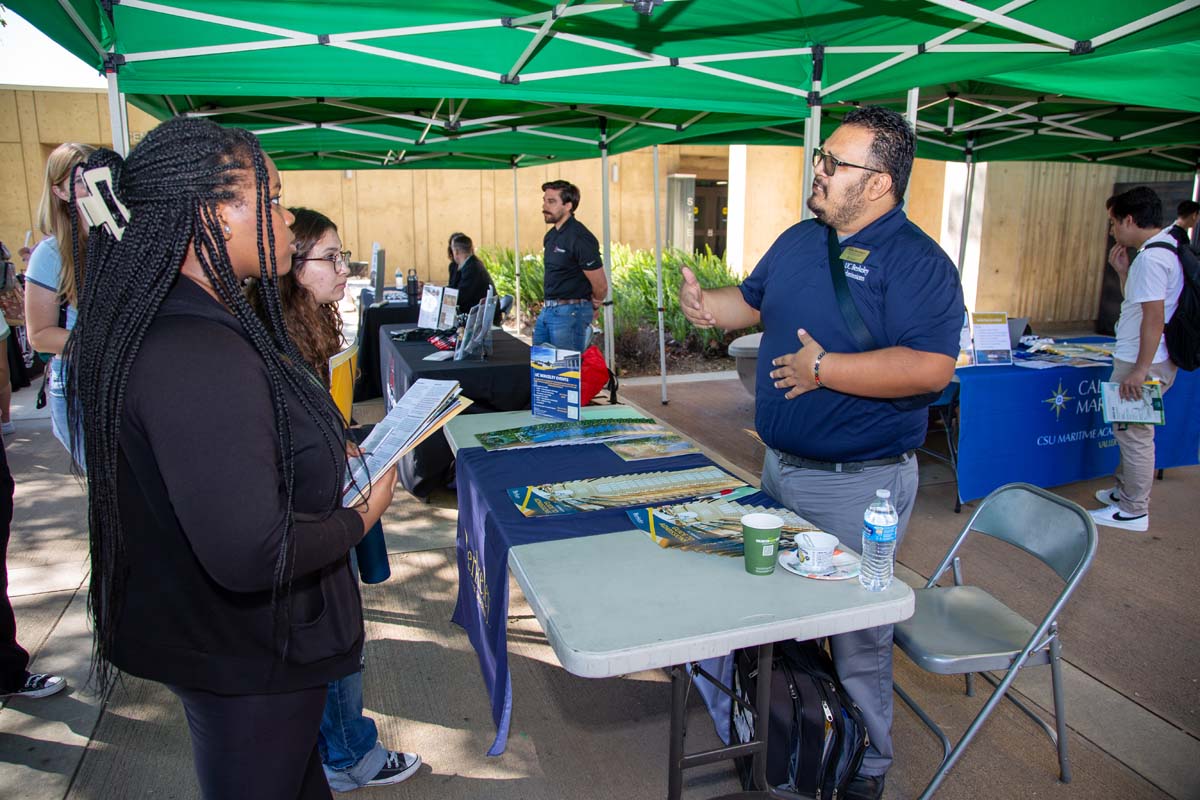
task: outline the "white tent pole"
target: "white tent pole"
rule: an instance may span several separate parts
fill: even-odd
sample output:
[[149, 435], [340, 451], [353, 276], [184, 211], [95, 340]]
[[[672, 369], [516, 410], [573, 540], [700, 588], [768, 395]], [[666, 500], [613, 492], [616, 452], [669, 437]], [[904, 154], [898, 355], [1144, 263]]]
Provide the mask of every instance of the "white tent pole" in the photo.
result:
[[110, 64], [106, 70], [106, 76], [108, 87], [108, 100], [111, 132], [114, 151], [123, 157], [128, 155], [130, 147], [130, 139], [128, 125], [127, 109], [124, 95], [119, 88], [116, 68]]
[[968, 242], [968, 235], [969, 225], [972, 209], [976, 165], [972, 154], [968, 151], [965, 157], [967, 166], [966, 185], [964, 193], [964, 201], [960, 231], [960, 240], [957, 265], [960, 275], [963, 273]]
[[514, 162], [512, 166], [513, 191], [514, 254], [515, 276], [514, 299], [514, 310], [516, 322], [516, 329], [519, 336], [521, 329], [521, 286], [520, 281], [521, 267], [518, 202], [519, 200], [517, 166]]
[[661, 229], [660, 202], [659, 157], [659, 148], [656, 143], [653, 148], [655, 243], [657, 279], [657, 303], [661, 388], [661, 401], [664, 406], [668, 403], [667, 390], [667, 380], [665, 350], [665, 312], [663, 286], [662, 242]]
[[603, 267], [608, 287], [603, 307], [605, 356], [609, 368], [616, 374], [616, 365], [614, 359], [614, 341], [612, 296], [613, 298], [613, 280], [610, 211], [610, 179], [607, 136], [607, 123], [604, 117], [600, 117], [600, 137], [602, 182], [602, 217], [603, 249]]
[[821, 107], [820, 102], [824, 52], [824, 47], [814, 46], [812, 50], [812, 70], [811, 91], [809, 101], [809, 116], [805, 121], [803, 147], [803, 167], [801, 219], [805, 220], [813, 217], [808, 205], [812, 194], [813, 174], [813, 154], [821, 139]]
[[[919, 87], [912, 87], [907, 93], [906, 118], [914, 132], [914, 137], [917, 129], [919, 100]], [[907, 207], [911, 183], [911, 179], [905, 188], [904, 201], [905, 206]]]
[[[1200, 160], [1196, 165], [1196, 172], [1193, 184], [1192, 197], [1193, 201], [1200, 202]], [[1197, 244], [1200, 240], [1200, 224], [1193, 229], [1192, 238], [1193, 245]]]

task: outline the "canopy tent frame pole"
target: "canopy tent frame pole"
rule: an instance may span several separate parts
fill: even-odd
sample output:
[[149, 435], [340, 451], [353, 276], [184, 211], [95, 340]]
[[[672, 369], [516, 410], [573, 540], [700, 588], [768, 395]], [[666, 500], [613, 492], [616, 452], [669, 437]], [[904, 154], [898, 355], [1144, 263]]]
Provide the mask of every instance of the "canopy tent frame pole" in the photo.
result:
[[957, 264], [960, 278], [963, 272], [968, 244], [968, 237], [970, 218], [972, 211], [976, 164], [972, 153], [969, 148], [965, 155], [965, 160], [967, 169], [962, 218], [960, 229], [960, 238]]
[[532, 57], [554, 24], [570, 4], [571, 0], [564, 2], [557, 3], [551, 11], [546, 14], [543, 22], [535, 34], [506, 75], [501, 78], [501, 83], [515, 83], [520, 71]]
[[[905, 118], [912, 127], [914, 138], [914, 157], [916, 146], [916, 135], [918, 118], [919, 96], [920, 92], [919, 87], [914, 87], [907, 91], [906, 113]], [[906, 208], [907, 208], [911, 184], [911, 180], [906, 184], [903, 201]]]
[[616, 374], [616, 365], [614, 359], [614, 348], [613, 279], [610, 210], [610, 179], [607, 134], [607, 120], [603, 117], [599, 117], [602, 181], [602, 202], [603, 268], [608, 288], [603, 303], [605, 358], [609, 368]]
[[521, 265], [519, 219], [519, 201], [517, 163], [512, 163], [513, 200], [514, 254], [515, 277], [514, 282], [514, 309], [517, 333], [520, 334], [521, 328]]
[[663, 268], [660, 202], [659, 147], [656, 143], [652, 148], [654, 177], [653, 181], [654, 195], [655, 245], [657, 280], [657, 307], [659, 350], [661, 385], [661, 405], [668, 405], [665, 345], [665, 312], [663, 282]]
[[814, 153], [821, 138], [821, 96], [824, 50], [822, 45], [814, 45], [811, 49], [812, 71], [811, 90], [808, 101], [809, 107], [809, 116], [805, 121], [803, 147], [803, 164], [801, 220], [806, 220], [814, 217], [808, 204], [812, 196], [813, 181], [816, 170], [814, 166]]
[[123, 158], [128, 155], [130, 148], [130, 137], [128, 123], [127, 105], [124, 93], [120, 91], [116, 67], [110, 63], [106, 66], [105, 77], [106, 75], [109, 113], [113, 150]]
[[111, 134], [114, 151], [123, 157], [127, 156], [130, 148], [130, 139], [125, 95], [120, 91], [117, 75], [118, 65], [120, 61], [113, 49], [105, 49], [68, 0], [58, 0], [58, 4], [71, 20], [77, 30], [104, 61], [108, 100]]

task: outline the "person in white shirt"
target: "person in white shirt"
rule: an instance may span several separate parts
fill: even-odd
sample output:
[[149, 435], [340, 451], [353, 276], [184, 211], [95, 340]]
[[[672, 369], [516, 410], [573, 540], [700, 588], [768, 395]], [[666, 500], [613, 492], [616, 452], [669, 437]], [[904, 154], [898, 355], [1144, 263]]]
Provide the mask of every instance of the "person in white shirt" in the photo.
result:
[[[1119, 383], [1123, 399], [1140, 398], [1144, 381], [1158, 381], [1164, 393], [1171, 387], [1178, 368], [1169, 358], [1163, 336], [1164, 327], [1174, 314], [1183, 284], [1182, 267], [1172, 250], [1147, 246], [1161, 241], [1174, 247], [1176, 243], [1169, 230], [1162, 227], [1162, 204], [1155, 191], [1142, 185], [1112, 197], [1107, 201], [1111, 232], [1116, 242], [1109, 254], [1109, 263], [1119, 275], [1124, 298], [1116, 328], [1116, 344], [1110, 381]], [[1121, 453], [1115, 476], [1116, 486], [1096, 492], [1096, 498], [1106, 506], [1090, 513], [1098, 525], [1140, 532], [1148, 531], [1150, 497], [1155, 466], [1154, 426], [1143, 424], [1114, 424], [1113, 431]], [[1138, 250], [1131, 264], [1128, 249]]]

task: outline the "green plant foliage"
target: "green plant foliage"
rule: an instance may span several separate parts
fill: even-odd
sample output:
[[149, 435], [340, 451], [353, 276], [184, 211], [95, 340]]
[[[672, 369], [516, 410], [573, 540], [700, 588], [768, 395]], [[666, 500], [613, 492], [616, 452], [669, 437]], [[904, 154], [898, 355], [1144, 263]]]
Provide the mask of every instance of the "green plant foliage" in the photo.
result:
[[516, 291], [516, 280], [512, 249], [485, 247], [478, 250], [476, 254], [484, 263], [493, 279], [498, 295], [510, 294], [519, 297], [523, 315], [536, 308], [540, 308], [543, 292], [544, 267], [542, 254], [523, 253], [520, 280], [520, 292]]
[[[637, 352], [657, 349], [657, 316], [656, 261], [653, 251], [633, 249], [623, 244], [613, 244], [614, 337], [618, 340], [618, 351]], [[694, 272], [702, 286], [709, 288], [738, 285], [739, 281], [724, 261], [707, 249], [703, 254], [691, 254], [676, 250], [663, 251], [663, 291], [664, 321], [667, 338], [688, 350], [712, 354], [722, 353], [729, 337], [727, 332], [717, 329], [699, 329], [689, 324], [680, 309], [677, 298], [682, 279], [682, 267], [686, 266]], [[533, 313], [542, 303], [544, 265], [541, 253], [523, 255], [520, 280], [522, 314]], [[484, 262], [493, 278], [499, 294], [514, 294], [515, 278], [512, 250], [505, 248], [481, 248], [477, 254]]]

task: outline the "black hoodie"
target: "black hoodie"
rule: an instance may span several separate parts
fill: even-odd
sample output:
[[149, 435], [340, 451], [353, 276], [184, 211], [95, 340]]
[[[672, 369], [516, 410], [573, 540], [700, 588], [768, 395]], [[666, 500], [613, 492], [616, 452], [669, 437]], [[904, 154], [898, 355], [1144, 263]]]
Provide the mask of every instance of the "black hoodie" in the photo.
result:
[[195, 283], [181, 276], [164, 302], [142, 344], [127, 386], [121, 432], [118, 489], [128, 568], [124, 602], [115, 637], [113, 664], [134, 675], [178, 686], [226, 694], [274, 693], [321, 685], [358, 670], [364, 634], [358, 584], [349, 567], [348, 552], [364, 533], [360, 514], [341, 507], [339, 485], [345, 462], [344, 445], [335, 441], [336, 460], [318, 427], [286, 387], [296, 459], [290, 590], [272, 599], [276, 559], [287, 516], [281, 457], [266, 367], [233, 315]]

